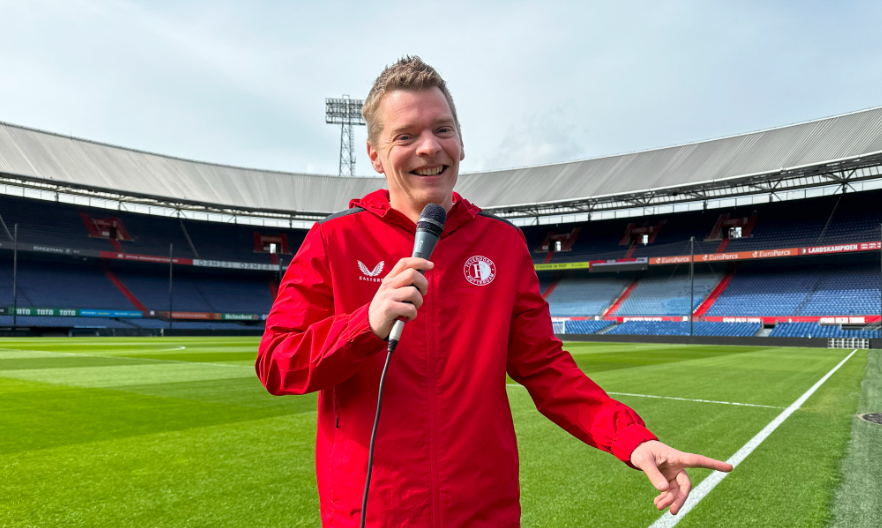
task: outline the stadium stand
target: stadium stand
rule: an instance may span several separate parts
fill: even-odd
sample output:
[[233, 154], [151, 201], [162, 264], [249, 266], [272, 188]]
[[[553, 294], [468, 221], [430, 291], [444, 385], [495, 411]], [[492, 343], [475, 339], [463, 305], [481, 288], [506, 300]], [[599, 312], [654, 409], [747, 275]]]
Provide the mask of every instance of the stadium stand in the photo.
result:
[[[220, 275], [202, 275], [191, 270], [178, 272], [173, 282], [173, 308], [177, 311], [208, 312], [233, 312], [267, 314], [272, 304], [268, 281], [259, 277], [250, 277], [230, 274]], [[120, 266], [115, 266], [115, 273], [129, 289], [149, 310], [168, 310], [168, 272], [148, 269], [124, 269]]]
[[823, 273], [813, 290], [800, 308], [797, 315], [813, 316], [818, 315], [823, 316], [832, 314], [841, 315], [867, 315], [877, 313], [880, 308], [880, 291], [879, 268], [871, 263], [865, 264], [840, 264], [823, 268]]
[[770, 337], [801, 337], [824, 338], [858, 338], [871, 339], [880, 338], [880, 331], [876, 330], [872, 331], [862, 330], [845, 330], [836, 325], [823, 325], [815, 323], [801, 323], [781, 323], [777, 324], [770, 335]]
[[[79, 328], [104, 328], [127, 329], [137, 328], [137, 327], [124, 321], [112, 318], [90, 317], [63, 317], [41, 316], [17, 316], [17, 325], [25, 327], [41, 327], [62, 328], [66, 327]], [[12, 326], [12, 316], [6, 315], [0, 316], [0, 325], [5, 326]], [[169, 326], [167, 322], [163, 322], [165, 326]]]
[[726, 336], [747, 337], [756, 335], [761, 328], [760, 323], [719, 323], [700, 321], [694, 322], [694, 335], [703, 336]]
[[614, 324], [609, 321], [583, 320], [569, 320], [564, 322], [565, 324], [565, 332], [569, 334], [595, 334]]
[[[688, 315], [690, 311], [690, 294], [692, 286], [688, 273], [680, 271], [671, 275], [669, 270], [667, 274], [640, 278], [635, 288], [614, 314], [618, 316], [645, 315]], [[722, 278], [711, 273], [695, 273], [694, 298], [691, 310], [696, 309], [719, 281]]]
[[[166, 256], [172, 243], [177, 257], [215, 260], [270, 263], [270, 255], [255, 251], [253, 234], [285, 235], [292, 255], [305, 237], [305, 230], [266, 228], [152, 216], [0, 195], [0, 213], [7, 225], [19, 224], [19, 241], [23, 243], [104, 251], [116, 251], [108, 239], [90, 237], [80, 213], [95, 219], [116, 217], [123, 223], [132, 240], [118, 242], [126, 253]], [[748, 216], [757, 211], [759, 219], [749, 238], [731, 240], [726, 251], [743, 251], [878, 240], [882, 211], [873, 205], [882, 201], [882, 192], [875, 191], [756, 206], [746, 210], [726, 210], [729, 216]], [[569, 232], [579, 225], [580, 231], [569, 252], [554, 252], [549, 263], [625, 257], [631, 246], [619, 244], [631, 220], [609, 220], [553, 227], [535, 226], [522, 228], [536, 261], [543, 262], [549, 253], [539, 249], [549, 232]], [[685, 255], [689, 253], [689, 236], [696, 236], [695, 254], [716, 252], [721, 240], [707, 240], [723, 210], [713, 210], [648, 217], [642, 223], [653, 226], [665, 220], [653, 242], [647, 246], [637, 245], [633, 257], [647, 257]], [[806, 209], [824, 213], [807, 218], [803, 215]], [[185, 234], [185, 230], [199, 255], [194, 253]]]
[[[689, 322], [645, 321], [626, 321], [607, 332], [607, 335], [653, 335], [676, 336], [689, 336]], [[754, 336], [762, 326], [758, 323], [719, 323], [703, 322], [694, 322], [693, 335], [700, 336], [737, 336], [741, 337]]]
[[[878, 240], [874, 226], [882, 217], [876, 203], [882, 199], [882, 192], [867, 192], [734, 210], [673, 214], [636, 221], [616, 220], [583, 223], [577, 232], [571, 225], [523, 228], [537, 262], [579, 261], [601, 257], [620, 258], [630, 251], [635, 256], [675, 256], [688, 253], [688, 237], [696, 235], [696, 253], [717, 251], [722, 245], [721, 239], [707, 239], [721, 219], [755, 218], [749, 238], [731, 240], [725, 246], [726, 252]], [[711, 317], [863, 316], [879, 313], [879, 269], [875, 258], [848, 257], [807, 260], [784, 260], [696, 265], [694, 311], [731, 270], [731, 280], [703, 315]], [[91, 236], [82, 216], [98, 221], [117, 218], [131, 239], [115, 241], [126, 253], [165, 256], [172, 242], [179, 257], [270, 264], [270, 255], [256, 251], [256, 239], [263, 235], [287, 237], [289, 254], [295, 252], [306, 233], [301, 229], [277, 230], [238, 225], [167, 218], [4, 196], [0, 196], [0, 213], [7, 225], [19, 223], [19, 243], [83, 250], [115, 252], [110, 239]], [[168, 307], [168, 274], [165, 266], [23, 252], [19, 254], [18, 307], [166, 311]], [[540, 272], [540, 291], [546, 292], [552, 317], [637, 316], [676, 316], [689, 314], [689, 278], [684, 266], [667, 266], [636, 273]], [[173, 303], [174, 311], [267, 314], [271, 305], [275, 271], [221, 270], [176, 265]], [[147, 319], [135, 320], [94, 317], [41, 317], [22, 314], [17, 321], [21, 326], [46, 327], [164, 328], [168, 321]], [[771, 336], [861, 337], [858, 330], [832, 331], [834, 327], [812, 323], [780, 323]], [[609, 330], [611, 335], [687, 335], [682, 322], [629, 322]], [[755, 335], [757, 328], [752, 324], [742, 328], [733, 323], [696, 322], [695, 335]], [[571, 251], [551, 252], [534, 251], [551, 233], [574, 233]], [[648, 226], [655, 228], [653, 243], [646, 246], [622, 245], [623, 233]], [[11, 252], [0, 253], [0, 297], [11, 299]], [[595, 333], [610, 327], [610, 321], [570, 321], [560, 326], [569, 333]], [[228, 322], [176, 321], [177, 328], [210, 329], [247, 329], [255, 326]], [[635, 285], [611, 315], [607, 311], [631, 284]], [[805, 209], [824, 212], [806, 219]], [[108, 272], [122, 283], [122, 289], [112, 281]]]
[[[40, 259], [23, 259], [19, 262], [18, 283], [18, 307], [133, 310], [137, 309], [108, 278], [97, 259], [46, 258]], [[267, 273], [219, 273], [212, 270], [196, 272], [179, 267], [173, 281], [173, 307], [177, 311], [267, 314], [272, 304]], [[168, 310], [168, 267], [119, 263], [114, 263], [111, 270], [148, 310]], [[12, 261], [6, 253], [0, 261], [0, 294], [11, 303]]]
[[[248, 325], [232, 322], [198, 321], [175, 321], [172, 326], [177, 329], [202, 330], [219, 330], [246, 331], [263, 328], [262, 321], [257, 324]], [[163, 329], [168, 328], [168, 322], [156, 319], [133, 319], [126, 321], [136, 327], [148, 329]]]
[[[255, 250], [254, 233], [278, 235], [285, 234], [289, 242], [289, 253], [296, 251], [305, 236], [305, 230], [270, 228], [170, 218], [87, 207], [0, 195], [0, 213], [8, 227], [19, 223], [19, 242], [38, 245], [100, 251], [117, 252], [109, 239], [91, 237], [81, 213], [97, 219], [117, 217], [133, 240], [118, 242], [125, 253], [161, 256], [168, 256], [170, 243], [174, 245], [174, 256], [181, 258], [198, 258], [209, 260], [270, 263], [271, 255]], [[185, 235], [189, 235], [198, 256], [192, 249]]]
[[[18, 307], [55, 307], [62, 308], [132, 310], [133, 306], [105, 275], [96, 259], [86, 261], [73, 259], [36, 259], [20, 258], [18, 272]], [[5, 301], [11, 305], [12, 293], [12, 257], [7, 251], [0, 260], [0, 282]]]
[[[638, 244], [631, 255], [635, 258], [686, 255], [690, 253], [690, 237], [695, 237], [695, 254], [717, 253], [723, 239], [709, 239], [721, 215], [726, 215], [730, 218], [756, 216], [756, 222], [747, 238], [731, 239], [725, 247], [725, 252], [734, 252], [874, 241], [879, 241], [882, 210], [875, 204], [882, 203], [882, 190], [752, 206], [748, 208], [720, 209], [644, 217], [640, 221], [640, 225], [655, 226], [664, 221], [652, 243], [645, 245]], [[554, 226], [532, 226], [523, 228], [536, 262], [543, 262], [548, 253], [541, 250], [541, 243], [549, 232], [567, 232], [579, 226], [580, 233], [570, 252], [555, 252], [549, 263], [625, 258], [631, 246], [619, 244], [633, 219], [618, 219]]]
[[[539, 215], [590, 215], [593, 221], [523, 227], [534, 262], [551, 265], [622, 258], [681, 260], [692, 251], [707, 258], [696, 265], [694, 298], [690, 307], [690, 281], [684, 266], [644, 262], [648, 270], [633, 268], [615, 274], [580, 271], [539, 271], [540, 286], [554, 317], [588, 318], [554, 321], [555, 330], [583, 333], [686, 335], [689, 323], [666, 321], [621, 321], [623, 317], [659, 316], [680, 318], [701, 307], [699, 318], [853, 317], [853, 324], [878, 323], [880, 297], [878, 247], [856, 247], [880, 241], [882, 190], [851, 191], [866, 183], [882, 181], [881, 129], [882, 107], [749, 134], [617, 156], [527, 168], [459, 175], [458, 193], [496, 214], [514, 214], [523, 220]], [[270, 308], [278, 280], [275, 256], [267, 253], [268, 244], [276, 241], [289, 261], [306, 235], [304, 224], [346, 208], [349, 199], [383, 187], [383, 178], [346, 178], [245, 169], [167, 157], [0, 123], [0, 175], [6, 191], [55, 198], [55, 202], [0, 194], [0, 295], [6, 301], [0, 324], [9, 325], [12, 293], [11, 231], [18, 225], [17, 324], [29, 327], [102, 327], [116, 329], [161, 329], [169, 325], [161, 313], [169, 309], [167, 257], [171, 243], [179, 263], [174, 266], [173, 308], [177, 312], [196, 312], [190, 320], [174, 322], [179, 329], [254, 329]], [[254, 217], [275, 226], [283, 217], [291, 229], [138, 214], [127, 210], [132, 203], [173, 210], [183, 207], [197, 214]], [[866, 331], [800, 322], [778, 322], [771, 335], [855, 337]], [[695, 335], [756, 335], [761, 323], [695, 321]], [[714, 263], [714, 254], [748, 252], [787, 250], [793, 258]], [[834, 182], [844, 194], [763, 203], [747, 195], [774, 188], [777, 197], [809, 187], [802, 196], [832, 191]], [[669, 213], [623, 218], [618, 213], [639, 204]], [[78, 205], [92, 200], [117, 200], [115, 210]], [[104, 317], [104, 311], [142, 312], [144, 318]], [[848, 246], [838, 255], [813, 256], [836, 244]], [[243, 324], [217, 318], [223, 314], [256, 318]], [[692, 208], [702, 196], [711, 196], [702, 211]], [[740, 229], [743, 237], [729, 239], [731, 229]], [[737, 207], [713, 208], [726, 200]], [[82, 310], [101, 313], [95, 317], [81, 316]]]
[[879, 270], [877, 266], [869, 263], [840, 263], [819, 265], [789, 266], [746, 266], [742, 267], [708, 312], [708, 316], [819, 316], [842, 315], [868, 315], [878, 313], [880, 306], [880, 291]]
[[822, 272], [817, 269], [804, 270], [798, 267], [743, 269], [737, 273], [728, 287], [719, 297], [707, 313], [708, 316], [795, 316], [822, 276]]
[[599, 315], [606, 308], [619, 296], [630, 281], [627, 277], [613, 276], [590, 277], [583, 275], [563, 279], [547, 299], [548, 300], [552, 317], [569, 316], [584, 316]]

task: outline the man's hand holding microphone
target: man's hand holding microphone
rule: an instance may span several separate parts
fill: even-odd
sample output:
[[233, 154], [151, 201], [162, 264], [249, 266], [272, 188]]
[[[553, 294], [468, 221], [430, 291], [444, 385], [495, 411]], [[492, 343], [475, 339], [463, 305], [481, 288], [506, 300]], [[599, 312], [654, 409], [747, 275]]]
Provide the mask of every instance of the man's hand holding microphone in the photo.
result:
[[411, 257], [401, 259], [384, 279], [369, 307], [369, 323], [373, 332], [379, 337], [390, 341], [390, 351], [394, 349], [401, 335], [405, 322], [416, 318], [418, 309], [422, 304], [429, 283], [422, 273], [433, 268], [434, 264], [428, 260], [431, 256], [443, 232], [446, 219], [446, 210], [441, 206], [430, 202], [423, 209], [416, 225], [413, 253]]
[[428, 282], [426, 277], [421, 273], [432, 269], [435, 265], [426, 259], [413, 257], [408, 257], [400, 259], [382, 282], [369, 306], [369, 322], [372, 332], [382, 339], [386, 339], [389, 335], [393, 325], [398, 318], [402, 317], [410, 321], [416, 318], [418, 309], [423, 303], [423, 296], [427, 293]]

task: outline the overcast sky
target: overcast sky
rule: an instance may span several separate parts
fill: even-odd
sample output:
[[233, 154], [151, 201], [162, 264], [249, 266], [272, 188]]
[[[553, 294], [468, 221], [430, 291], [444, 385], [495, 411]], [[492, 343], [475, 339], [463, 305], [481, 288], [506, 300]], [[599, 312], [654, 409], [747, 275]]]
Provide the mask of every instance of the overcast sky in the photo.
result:
[[[462, 124], [466, 153], [463, 171], [505, 168], [582, 159], [737, 134], [882, 105], [882, 2], [816, 1], [542, 2], [343, 2], [0, 0], [0, 121], [180, 157], [248, 167], [327, 174], [337, 174], [340, 129], [324, 123], [324, 98], [346, 94], [363, 99], [382, 68], [404, 54], [417, 54], [441, 72], [450, 86]], [[357, 129], [358, 175], [374, 175], [364, 152], [365, 130]]]

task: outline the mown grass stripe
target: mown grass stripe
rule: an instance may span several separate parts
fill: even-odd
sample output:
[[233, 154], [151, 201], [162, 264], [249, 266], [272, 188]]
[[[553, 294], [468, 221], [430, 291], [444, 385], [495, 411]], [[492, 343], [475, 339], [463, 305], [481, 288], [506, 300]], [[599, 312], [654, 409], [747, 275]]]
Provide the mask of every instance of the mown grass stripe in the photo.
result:
[[[844, 359], [833, 368], [791, 405], [780, 414], [746, 444], [726, 461], [736, 467], [782, 424], [786, 419], [802, 406], [824, 383], [857, 352], [856, 348]], [[671, 528], [677, 524], [711, 491], [729, 474], [715, 471], [702, 481], [690, 494], [686, 502], [677, 515], [673, 515], [668, 511], [649, 527], [652, 528]]]
[[[14, 350], [24, 352], [37, 352], [53, 356], [79, 358], [99, 358], [113, 360], [128, 360], [169, 363], [181, 363], [189, 365], [199, 365], [229, 367], [248, 368], [253, 369], [253, 365], [242, 365], [226, 363], [175, 360], [167, 359], [160, 359], [142, 356], [135, 357], [100, 354], [70, 353], [35, 350], [18, 349], [0, 348], [0, 350]], [[184, 346], [166, 349], [160, 349], [156, 351], [171, 351], [182, 350], [187, 347]]]

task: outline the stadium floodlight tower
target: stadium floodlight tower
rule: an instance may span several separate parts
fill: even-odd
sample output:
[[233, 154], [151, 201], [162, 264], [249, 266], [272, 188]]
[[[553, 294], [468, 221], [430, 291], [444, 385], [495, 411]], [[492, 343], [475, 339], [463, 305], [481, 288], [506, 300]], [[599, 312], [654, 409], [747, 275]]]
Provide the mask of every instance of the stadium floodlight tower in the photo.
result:
[[326, 124], [341, 124], [341, 135], [339, 169], [339, 176], [355, 176], [355, 152], [353, 127], [366, 125], [362, 112], [364, 101], [352, 99], [346, 94], [341, 98], [326, 98]]

